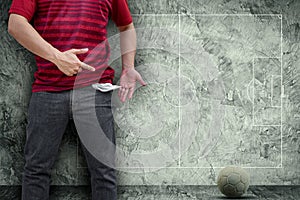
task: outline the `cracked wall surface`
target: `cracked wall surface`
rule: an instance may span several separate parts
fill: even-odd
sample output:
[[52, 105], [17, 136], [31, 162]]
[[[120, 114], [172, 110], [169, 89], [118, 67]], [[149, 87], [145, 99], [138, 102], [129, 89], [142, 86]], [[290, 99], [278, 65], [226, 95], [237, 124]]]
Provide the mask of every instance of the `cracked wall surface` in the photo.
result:
[[[299, 140], [300, 132], [300, 44], [300, 1], [266, 0], [255, 1], [249, 0], [224, 0], [210, 1], [180, 0], [138, 1], [128, 0], [137, 32], [138, 48], [136, 58], [136, 68], [143, 75], [148, 86], [137, 89], [133, 99], [124, 104], [118, 104], [114, 109], [115, 126], [118, 146], [124, 153], [124, 157], [129, 162], [121, 162], [119, 166], [118, 179], [120, 185], [166, 185], [173, 184], [194, 185], [199, 184], [212, 185], [221, 167], [228, 165], [241, 165], [251, 174], [251, 184], [260, 185], [298, 185], [300, 181], [300, 144]], [[6, 0], [1, 3], [0, 78], [1, 82], [0, 93], [0, 185], [20, 185], [22, 169], [24, 164], [23, 155], [27, 110], [35, 68], [35, 63], [32, 55], [18, 44], [7, 32], [8, 11], [11, 1]], [[64, 136], [52, 175], [52, 183], [56, 185], [77, 185], [88, 184], [88, 173], [73, 124], [71, 122]], [[118, 41], [113, 36], [118, 32], [111, 22], [108, 27], [112, 51], [117, 49]], [[110, 60], [110, 65], [116, 69], [116, 84], [120, 73], [120, 58]]]

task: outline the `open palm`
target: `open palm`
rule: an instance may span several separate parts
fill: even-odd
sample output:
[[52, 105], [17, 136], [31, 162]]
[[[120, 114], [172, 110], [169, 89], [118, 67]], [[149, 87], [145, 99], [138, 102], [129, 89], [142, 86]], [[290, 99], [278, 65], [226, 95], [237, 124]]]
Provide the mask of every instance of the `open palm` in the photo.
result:
[[146, 85], [146, 84], [139, 73], [133, 68], [129, 69], [123, 69], [122, 74], [120, 78], [120, 84], [121, 88], [120, 88], [118, 93], [119, 97], [122, 102], [125, 102], [128, 97], [128, 99], [132, 98], [134, 91], [136, 83], [136, 81], [139, 81], [140, 84], [144, 86]]

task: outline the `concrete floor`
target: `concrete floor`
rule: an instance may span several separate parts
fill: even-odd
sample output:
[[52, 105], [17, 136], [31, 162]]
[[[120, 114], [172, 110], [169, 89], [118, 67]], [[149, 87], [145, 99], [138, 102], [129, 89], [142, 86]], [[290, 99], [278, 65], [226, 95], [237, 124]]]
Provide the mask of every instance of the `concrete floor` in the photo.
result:
[[[212, 199], [230, 199], [232, 198], [227, 198], [222, 195], [215, 186], [119, 186], [118, 191], [118, 199], [121, 200], [175, 200]], [[275, 199], [286, 200], [300, 200], [300, 186], [251, 186], [248, 191], [243, 197], [238, 199], [256, 199], [271, 200]], [[69, 186], [51, 186], [51, 195], [50, 200], [90, 200], [90, 191], [89, 187], [85, 186], [79, 186], [75, 187]], [[19, 200], [21, 192], [21, 186], [0, 186], [0, 200]]]

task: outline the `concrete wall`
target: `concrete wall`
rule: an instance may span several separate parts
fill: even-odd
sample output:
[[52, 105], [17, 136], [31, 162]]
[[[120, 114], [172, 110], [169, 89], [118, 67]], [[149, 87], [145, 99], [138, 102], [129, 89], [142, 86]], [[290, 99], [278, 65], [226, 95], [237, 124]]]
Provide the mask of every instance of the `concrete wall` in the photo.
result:
[[[124, 105], [119, 105], [114, 112], [118, 145], [124, 152], [125, 157], [132, 161], [119, 166], [119, 185], [176, 184], [215, 184], [215, 179], [220, 168], [229, 165], [239, 165], [244, 167], [251, 173], [251, 184], [261, 184], [290, 185], [299, 184], [300, 164], [299, 159], [300, 109], [300, 48], [300, 1], [268, 0], [253, 1], [249, 0], [203, 0], [199, 1], [191, 0], [180, 1], [172, 0], [138, 1], [128, 0], [138, 35], [138, 49], [136, 59], [136, 66], [148, 83], [148, 87], [137, 89], [134, 99]], [[11, 1], [3, 0], [1, 6], [0, 78], [1, 82], [0, 93], [0, 185], [20, 185], [22, 168], [24, 164], [23, 155], [27, 109], [35, 66], [34, 57], [7, 34], [7, 14]], [[87, 171], [73, 124], [71, 122], [64, 136], [52, 177], [54, 185], [75, 185], [88, 184]], [[120, 59], [111, 60], [111, 66], [117, 69], [115, 82], [118, 82]], [[117, 32], [112, 22], [108, 27], [110, 36], [114, 36]], [[110, 37], [112, 48], [117, 42], [114, 37]]]

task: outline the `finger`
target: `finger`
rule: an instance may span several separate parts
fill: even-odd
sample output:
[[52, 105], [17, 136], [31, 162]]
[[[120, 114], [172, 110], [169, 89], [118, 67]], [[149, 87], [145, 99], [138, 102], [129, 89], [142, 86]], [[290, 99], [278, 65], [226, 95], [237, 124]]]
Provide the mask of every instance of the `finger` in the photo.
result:
[[119, 90], [119, 97], [122, 102], [123, 102], [123, 97], [126, 89], [124, 85], [123, 86], [121, 85], [122, 86]]
[[120, 88], [120, 93], [119, 97], [122, 102], [123, 102], [123, 98], [125, 90], [125, 88], [123, 87]]
[[74, 68], [72, 72], [74, 74], [78, 73], [78, 72], [80, 68], [78, 67], [79, 68]]
[[121, 101], [124, 102], [126, 101], [126, 99], [128, 92], [129, 89], [125, 88], [126, 89], [122, 92]]
[[68, 72], [70, 73], [64, 73], [68, 76], [73, 76], [73, 73], [72, 73]]
[[82, 71], [82, 70], [81, 66], [78, 70], [78, 73]]
[[81, 62], [80, 65], [81, 68], [86, 69], [90, 71], [95, 71], [95, 68], [83, 62]]
[[81, 49], [72, 49], [69, 51], [75, 54], [80, 54], [87, 53], [89, 49], [88, 48], [85, 48]]
[[121, 102], [124, 102], [123, 97], [124, 99], [124, 94], [126, 89], [124, 88], [122, 88], [120, 94], [120, 96], [119, 97]]
[[144, 81], [141, 76], [140, 74], [137, 78], [137, 79], [140, 83], [143, 87], [144, 86], [147, 85], [145, 81]]
[[133, 95], [134, 91], [135, 88], [133, 87], [129, 89], [128, 98], [129, 99], [131, 99]]
[[62, 72], [67, 76], [72, 76], [73, 75], [72, 71], [68, 70]]

